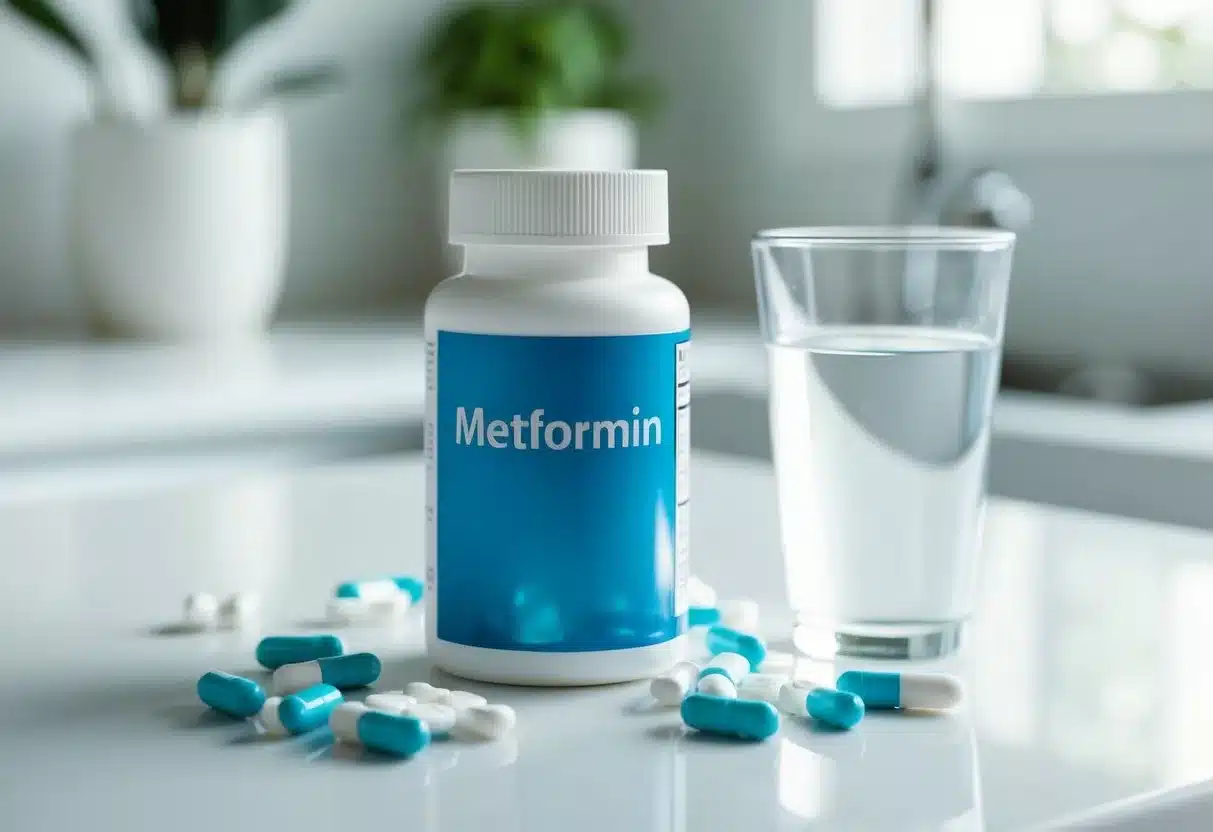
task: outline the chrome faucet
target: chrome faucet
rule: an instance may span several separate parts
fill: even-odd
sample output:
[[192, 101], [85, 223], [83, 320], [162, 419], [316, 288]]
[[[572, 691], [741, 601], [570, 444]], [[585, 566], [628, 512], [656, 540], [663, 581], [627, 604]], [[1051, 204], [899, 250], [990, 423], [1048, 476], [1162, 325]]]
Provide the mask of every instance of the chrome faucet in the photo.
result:
[[896, 210], [899, 221], [924, 225], [954, 225], [998, 228], [1019, 231], [1027, 227], [1032, 219], [1032, 201], [1015, 183], [1009, 174], [992, 167], [949, 170], [943, 149], [941, 105], [942, 97], [938, 79], [939, 57], [934, 43], [939, 0], [922, 0], [922, 54], [925, 59], [925, 79], [913, 103], [916, 120], [916, 148], [908, 181], [899, 195]]

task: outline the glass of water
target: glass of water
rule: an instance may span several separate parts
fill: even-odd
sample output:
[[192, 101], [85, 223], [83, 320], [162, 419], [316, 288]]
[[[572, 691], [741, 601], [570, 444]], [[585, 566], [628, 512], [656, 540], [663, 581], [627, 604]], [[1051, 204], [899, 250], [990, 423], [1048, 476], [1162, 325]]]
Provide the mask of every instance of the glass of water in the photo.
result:
[[1000, 230], [912, 228], [799, 228], [762, 231], [753, 244], [760, 316], [771, 372], [770, 418], [788, 596], [797, 616], [793, 642], [807, 655], [923, 659], [947, 654], [959, 645], [965, 621], [971, 613], [984, 509], [986, 469], [993, 402], [998, 380], [1014, 235]]

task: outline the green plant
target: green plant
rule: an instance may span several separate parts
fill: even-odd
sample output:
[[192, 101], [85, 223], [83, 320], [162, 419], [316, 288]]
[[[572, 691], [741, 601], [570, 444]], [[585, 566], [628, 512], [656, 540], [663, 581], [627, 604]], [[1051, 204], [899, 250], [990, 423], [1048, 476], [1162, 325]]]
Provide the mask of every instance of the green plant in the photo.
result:
[[553, 111], [586, 108], [615, 109], [643, 118], [653, 110], [657, 99], [655, 87], [648, 81], [624, 77], [621, 69], [629, 47], [628, 30], [615, 12], [600, 3], [571, 0], [537, 0], [521, 3], [476, 2], [457, 7], [441, 18], [423, 49], [419, 67], [425, 88], [419, 106], [422, 118], [444, 126], [467, 112], [494, 111], [504, 114], [522, 134], [529, 134], [542, 116]]
[[[169, 70], [174, 106], [180, 109], [193, 110], [216, 105], [213, 81], [216, 69], [234, 46], [245, 38], [271, 24], [287, 10], [293, 0], [128, 0], [129, 12], [136, 30], [142, 39], [163, 61]], [[7, 0], [9, 6], [19, 15], [66, 48], [95, 76], [99, 76], [98, 58], [88, 42], [50, 0]], [[329, 83], [336, 77], [336, 71], [327, 65], [291, 69], [272, 76], [254, 96], [258, 101], [284, 94], [308, 91]]]

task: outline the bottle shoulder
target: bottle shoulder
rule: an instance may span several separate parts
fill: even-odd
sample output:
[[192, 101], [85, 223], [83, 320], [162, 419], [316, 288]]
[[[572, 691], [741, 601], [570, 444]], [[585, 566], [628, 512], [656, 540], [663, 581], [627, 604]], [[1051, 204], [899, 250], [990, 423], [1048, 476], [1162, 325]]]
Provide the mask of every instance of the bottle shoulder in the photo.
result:
[[576, 280], [485, 277], [464, 274], [443, 280], [431, 293], [425, 307], [426, 334], [439, 330], [507, 334], [552, 335], [606, 335], [651, 334], [679, 331], [690, 327], [689, 305], [680, 288], [665, 278], [647, 272]]

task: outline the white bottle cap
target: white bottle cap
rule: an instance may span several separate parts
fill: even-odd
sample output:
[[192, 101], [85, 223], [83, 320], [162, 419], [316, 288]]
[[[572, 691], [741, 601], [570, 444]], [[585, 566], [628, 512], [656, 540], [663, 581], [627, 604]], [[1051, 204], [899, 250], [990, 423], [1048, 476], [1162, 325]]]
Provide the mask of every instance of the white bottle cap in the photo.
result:
[[654, 170], [603, 171], [521, 170], [460, 170], [453, 173], [450, 185], [450, 243], [458, 245], [534, 245], [599, 247], [665, 245], [669, 240], [667, 172]]

